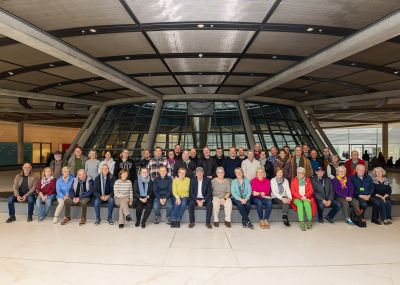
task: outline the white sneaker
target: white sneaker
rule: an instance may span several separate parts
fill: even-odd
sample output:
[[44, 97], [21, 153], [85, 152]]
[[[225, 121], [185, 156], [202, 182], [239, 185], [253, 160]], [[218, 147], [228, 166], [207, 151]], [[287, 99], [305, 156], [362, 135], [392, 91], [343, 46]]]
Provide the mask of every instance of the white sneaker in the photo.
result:
[[55, 216], [53, 219], [53, 224], [57, 224], [58, 220], [57, 216], [56, 218]]

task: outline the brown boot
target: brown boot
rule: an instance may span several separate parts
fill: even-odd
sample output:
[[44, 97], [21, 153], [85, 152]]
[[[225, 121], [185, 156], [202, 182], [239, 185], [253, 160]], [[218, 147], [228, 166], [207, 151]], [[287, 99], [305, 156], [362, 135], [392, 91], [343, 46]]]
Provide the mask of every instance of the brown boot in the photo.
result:
[[80, 226], [82, 226], [86, 224], [86, 219], [85, 218], [81, 218], [80, 222], [79, 223]]
[[70, 223], [71, 221], [72, 220], [68, 217], [65, 217], [63, 221], [62, 220], [61, 225], [65, 225]]
[[260, 227], [261, 229], [265, 229], [265, 224], [264, 220], [261, 220], [260, 223]]
[[267, 220], [264, 220], [264, 224], [266, 229], [270, 229], [270, 226]]

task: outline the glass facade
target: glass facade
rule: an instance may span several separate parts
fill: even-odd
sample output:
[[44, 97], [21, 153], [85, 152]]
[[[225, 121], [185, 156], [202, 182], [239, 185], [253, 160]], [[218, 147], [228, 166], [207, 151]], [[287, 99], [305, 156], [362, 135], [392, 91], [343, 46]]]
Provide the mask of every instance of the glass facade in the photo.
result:
[[[230, 146], [243, 147], [248, 150], [248, 142], [243, 124], [239, 106], [237, 102], [164, 102], [161, 113], [155, 140], [155, 146], [159, 146], [164, 149], [173, 149], [176, 144], [181, 144], [184, 149], [189, 149], [193, 147], [200, 148], [207, 144], [213, 152], [219, 146], [227, 152]], [[155, 106], [154, 102], [143, 104], [131, 104], [109, 107], [104, 114], [93, 134], [88, 141], [85, 147], [86, 152], [93, 148], [101, 152], [108, 149], [116, 153], [120, 152], [123, 148], [129, 149], [133, 155], [140, 156], [148, 141], [147, 136]], [[288, 106], [271, 104], [245, 103], [254, 135], [255, 141], [261, 143], [264, 149], [268, 149], [273, 145], [280, 147], [288, 145], [292, 148], [298, 144], [307, 143], [312, 149], [315, 145], [306, 127], [297, 113], [296, 109]]]

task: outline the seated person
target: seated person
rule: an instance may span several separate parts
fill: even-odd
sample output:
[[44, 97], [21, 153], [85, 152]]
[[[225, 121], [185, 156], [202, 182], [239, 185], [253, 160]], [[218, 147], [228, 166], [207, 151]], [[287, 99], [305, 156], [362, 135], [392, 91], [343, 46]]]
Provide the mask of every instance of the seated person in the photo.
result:
[[13, 193], [8, 199], [8, 203], [9, 217], [6, 221], [6, 223], [11, 223], [16, 221], [15, 212], [15, 208], [14, 203], [17, 202], [21, 203], [27, 201], [28, 203], [28, 213], [27, 222], [31, 222], [33, 214], [35, 201], [34, 193], [37, 187], [38, 179], [32, 172], [32, 165], [29, 163], [25, 163], [22, 168], [22, 172], [16, 175], [13, 185]]
[[231, 180], [225, 177], [225, 172], [223, 167], [217, 167], [216, 171], [217, 177], [211, 181], [213, 193], [213, 206], [214, 226], [219, 228], [219, 215], [220, 207], [223, 206], [225, 215], [225, 226], [229, 228], [231, 227], [232, 202], [230, 198], [231, 194]]
[[195, 224], [195, 207], [198, 206], [200, 207], [205, 206], [206, 208], [206, 227], [210, 229], [212, 228], [211, 224], [212, 206], [212, 193], [211, 180], [204, 176], [204, 169], [201, 167], [197, 167], [195, 171], [195, 178], [191, 179], [190, 185], [189, 196], [189, 202], [188, 206], [189, 212], [189, 218], [190, 222], [189, 224], [189, 228], [193, 228]]
[[386, 172], [382, 167], [378, 167], [372, 170], [374, 187], [374, 195], [375, 199], [379, 202], [380, 206], [380, 217], [384, 224], [387, 225], [392, 224], [391, 218], [392, 220], [391, 212], [392, 204], [391, 199], [392, 189], [390, 180], [386, 176], [385, 178]]
[[[136, 220], [135, 227], [141, 226], [141, 228], [145, 228], [148, 217], [150, 216], [153, 204], [153, 184], [149, 175], [149, 170], [145, 167], [140, 169], [140, 173], [139, 173], [137, 181], [135, 181], [134, 186], [134, 193], [136, 209]], [[143, 218], [142, 216], [143, 213]]]
[[108, 165], [104, 163], [101, 167], [101, 172], [96, 178], [94, 182], [93, 189], [93, 194], [95, 198], [94, 202], [94, 206], [96, 215], [96, 219], [95, 224], [98, 225], [100, 224], [101, 220], [100, 210], [101, 204], [107, 204], [108, 210], [107, 220], [110, 225], [113, 225], [114, 223], [112, 219], [112, 215], [114, 207], [114, 189], [115, 178], [111, 173]]
[[166, 206], [166, 212], [167, 224], [170, 225], [171, 223], [171, 212], [173, 207], [172, 186], [172, 178], [167, 175], [167, 169], [164, 165], [159, 168], [159, 175], [153, 182], [153, 193], [154, 195], [153, 210], [155, 214], [155, 224], [159, 224], [161, 215], [160, 210], [161, 206]]
[[[291, 184], [291, 191], [293, 199], [292, 205], [293, 209], [297, 211], [298, 217], [300, 224], [300, 230], [304, 231], [312, 228], [312, 218], [316, 212], [316, 204], [315, 200], [313, 196], [314, 192], [310, 179], [306, 175], [306, 170], [302, 167], [297, 167], [297, 176], [292, 179]], [[306, 211], [307, 220], [307, 224], [305, 224], [304, 213]]]
[[58, 204], [53, 218], [53, 222], [55, 225], [58, 221], [58, 218], [64, 206], [64, 200], [68, 198], [70, 187], [71, 189], [74, 179], [74, 178], [70, 173], [70, 167], [66, 166], [62, 168], [62, 176], [59, 177], [56, 182], [56, 196]]
[[182, 220], [183, 215], [186, 209], [188, 203], [189, 197], [190, 179], [186, 175], [186, 168], [182, 167], [178, 169], [178, 177], [173, 180], [172, 189], [174, 200], [174, 206], [172, 211], [171, 220], [171, 228], [180, 228], [180, 223]]
[[[331, 224], [334, 223], [333, 219], [341, 207], [340, 203], [334, 200], [334, 192], [332, 183], [331, 179], [325, 176], [325, 172], [322, 166], [319, 166], [316, 172], [316, 176], [312, 177], [311, 180], [313, 186], [314, 192], [314, 197], [316, 201], [318, 214], [318, 218], [320, 223], [327, 222]], [[328, 206], [332, 208], [327, 215], [323, 217], [324, 208], [328, 208]]]
[[372, 215], [371, 222], [379, 225], [383, 224], [379, 221], [378, 217], [380, 205], [374, 196], [374, 184], [371, 177], [366, 172], [365, 165], [360, 164], [356, 166], [356, 174], [350, 177], [355, 189], [355, 197], [359, 202], [360, 208], [365, 211], [367, 209], [368, 205], [372, 205]]
[[249, 214], [251, 209], [251, 201], [250, 199], [252, 190], [251, 187], [250, 180], [244, 177], [243, 170], [239, 167], [234, 170], [236, 177], [236, 179], [233, 179], [231, 183], [231, 188], [232, 202], [238, 209], [242, 218], [242, 224], [243, 228], [247, 227], [251, 229], [255, 229], [249, 218]]
[[[269, 229], [270, 227], [268, 220], [270, 216], [272, 209], [271, 193], [270, 184], [270, 180], [265, 177], [265, 172], [263, 167], [259, 167], [256, 172], [256, 177], [251, 180], [251, 187], [252, 191], [251, 198], [251, 203], [257, 206], [257, 213], [259, 218], [260, 228], [263, 229]], [[265, 205], [265, 210], [263, 214], [263, 208]]]
[[118, 224], [120, 229], [124, 228], [125, 220], [131, 223], [132, 219], [129, 213], [129, 206], [133, 206], [133, 189], [131, 180], [128, 179], [130, 172], [128, 169], [121, 169], [118, 175], [119, 179], [115, 181], [114, 186], [114, 201], [116, 206], [119, 206], [119, 220]]
[[50, 167], [46, 167], [43, 171], [42, 177], [39, 181], [37, 187], [37, 191], [38, 195], [36, 200], [36, 204], [38, 211], [38, 221], [39, 223], [44, 220], [48, 213], [53, 201], [56, 196], [56, 179], [53, 175], [52, 169]]
[[71, 223], [71, 205], [81, 205], [81, 218], [79, 224], [81, 226], [86, 224], [86, 216], [88, 203], [90, 202], [93, 191], [92, 186], [94, 181], [89, 177], [84, 169], [77, 170], [78, 171], [71, 188], [70, 187], [68, 198], [64, 199], [65, 211], [65, 217], [61, 224], [61, 225], [65, 225]]
[[288, 219], [288, 214], [289, 208], [292, 198], [291, 192], [288, 179], [285, 178], [283, 168], [277, 167], [275, 171], [275, 177], [271, 179], [271, 195], [273, 204], [281, 205], [282, 209], [282, 221], [286, 227], [291, 225]]

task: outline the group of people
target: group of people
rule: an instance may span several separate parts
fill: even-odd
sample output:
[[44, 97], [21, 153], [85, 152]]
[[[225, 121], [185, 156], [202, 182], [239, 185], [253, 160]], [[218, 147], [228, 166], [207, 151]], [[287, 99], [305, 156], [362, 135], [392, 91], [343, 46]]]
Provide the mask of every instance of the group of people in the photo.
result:
[[[352, 226], [351, 211], [357, 211], [360, 215], [370, 204], [372, 208], [372, 223], [391, 225], [391, 182], [385, 177], [386, 173], [382, 167], [373, 168], [371, 177], [357, 151], [353, 151], [349, 160], [342, 164], [339, 157], [331, 154], [329, 149], [325, 148], [321, 157], [316, 150], [310, 150], [308, 145], [296, 146], [293, 153], [287, 145], [280, 150], [273, 145], [268, 152], [262, 149], [260, 144], [256, 144], [253, 149], [246, 151], [242, 148], [230, 147], [228, 156], [224, 157], [223, 149], [218, 148], [214, 157], [207, 146], [203, 148], [200, 157], [196, 149], [183, 150], [179, 144], [164, 157], [161, 147], [154, 147], [153, 156], [149, 150], [144, 150], [144, 155], [137, 167], [128, 150], [123, 150], [118, 159], [114, 160], [110, 151], [104, 152], [104, 160], [98, 161], [96, 151], [91, 150], [85, 158], [82, 148], [77, 146], [65, 166], [60, 152], [56, 152], [50, 166], [44, 169], [40, 178], [34, 176], [30, 163], [25, 163], [21, 173], [16, 176], [13, 187], [13, 194], [8, 198], [9, 216], [7, 223], [16, 221], [14, 202], [28, 202], [28, 221], [32, 221], [35, 202], [38, 212], [38, 223], [45, 219], [54, 200], [58, 202], [52, 223], [57, 223], [62, 209], [65, 208], [65, 215], [60, 224], [65, 226], [71, 222], [71, 205], [81, 206], [80, 226], [86, 224], [87, 205], [93, 202], [96, 217], [95, 224], [101, 224], [101, 207], [103, 203], [108, 207], [107, 221], [110, 225], [114, 224], [112, 217], [114, 207], [119, 206], [118, 226], [123, 229], [125, 222], [133, 221], [130, 212], [130, 207], [136, 208], [135, 226], [145, 228], [150, 214], [154, 211], [156, 225], [161, 222], [161, 207], [166, 207], [166, 222], [173, 228], [180, 228], [183, 215], [187, 208], [189, 213], [189, 228], [194, 228], [196, 219], [196, 207], [206, 207], [206, 228], [219, 227], [220, 209], [224, 210], [224, 225], [230, 229], [233, 204], [241, 214], [243, 228], [254, 229], [249, 217], [252, 203], [256, 208], [260, 229], [270, 229], [269, 218], [274, 204], [279, 205], [282, 210], [282, 221], [285, 226], [290, 226], [289, 215], [290, 208], [296, 211], [301, 231], [312, 229], [313, 216], [317, 215], [320, 223], [334, 223], [335, 216], [342, 209], [346, 222]], [[324, 208], [330, 208], [329, 212], [324, 216]]]

